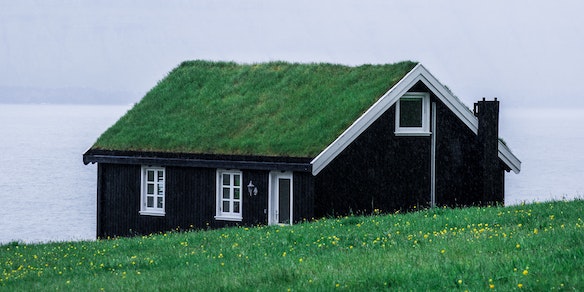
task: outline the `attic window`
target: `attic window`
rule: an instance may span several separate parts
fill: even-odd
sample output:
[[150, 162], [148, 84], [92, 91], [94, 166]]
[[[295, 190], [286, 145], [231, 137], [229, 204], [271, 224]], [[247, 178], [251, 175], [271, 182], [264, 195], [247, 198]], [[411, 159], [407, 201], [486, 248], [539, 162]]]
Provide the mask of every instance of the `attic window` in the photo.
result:
[[428, 93], [406, 93], [400, 98], [396, 104], [395, 134], [399, 136], [426, 136], [430, 135], [429, 128], [430, 108], [430, 99]]

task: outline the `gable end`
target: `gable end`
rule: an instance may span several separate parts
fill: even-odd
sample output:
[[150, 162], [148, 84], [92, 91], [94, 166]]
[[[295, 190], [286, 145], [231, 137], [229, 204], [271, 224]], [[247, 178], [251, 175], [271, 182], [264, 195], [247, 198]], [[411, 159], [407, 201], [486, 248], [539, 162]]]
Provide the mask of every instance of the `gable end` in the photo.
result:
[[[350, 144], [412, 87], [418, 82], [421, 82], [435, 95], [476, 135], [478, 132], [478, 120], [470, 110], [456, 97], [450, 93], [423, 65], [418, 64], [395, 85], [389, 90], [348, 128], [317, 156], [311, 161], [312, 167], [312, 174], [316, 175], [323, 169]], [[521, 161], [503, 144], [499, 142], [499, 158], [512, 170], [519, 174]]]

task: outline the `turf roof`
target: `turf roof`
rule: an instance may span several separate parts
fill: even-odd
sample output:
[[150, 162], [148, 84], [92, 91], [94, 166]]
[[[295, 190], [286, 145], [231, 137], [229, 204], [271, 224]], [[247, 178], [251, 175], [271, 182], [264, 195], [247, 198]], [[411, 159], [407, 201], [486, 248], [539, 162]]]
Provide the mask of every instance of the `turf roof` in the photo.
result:
[[187, 61], [179, 65], [144, 96], [142, 100], [99, 137], [91, 149], [192, 153], [303, 157], [314, 157], [322, 151], [388, 90], [410, 71], [417, 63], [407, 61], [393, 64], [377, 65], [347, 66], [321, 63], [315, 64], [305, 64], [278, 62], [254, 64], [240, 64], [229, 62]]

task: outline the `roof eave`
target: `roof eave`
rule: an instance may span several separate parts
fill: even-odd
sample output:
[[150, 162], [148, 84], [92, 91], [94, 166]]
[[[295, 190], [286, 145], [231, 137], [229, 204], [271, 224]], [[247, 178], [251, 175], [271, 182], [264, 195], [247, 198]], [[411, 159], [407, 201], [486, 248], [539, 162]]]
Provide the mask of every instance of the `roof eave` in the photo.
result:
[[236, 157], [227, 157], [227, 159], [209, 159], [193, 157], [162, 157], [154, 155], [141, 155], [138, 151], [136, 155], [124, 153], [125, 154], [112, 154], [88, 151], [83, 156], [83, 160], [84, 164], [95, 163], [122, 164], [156, 165], [165, 166], [193, 167], [208, 168], [237, 169], [266, 170], [276, 170], [306, 172], [312, 172], [312, 167], [310, 163], [284, 161], [259, 161], [262, 159], [254, 160], [243, 160]]
[[521, 162], [511, 151], [503, 142], [499, 141], [498, 144], [498, 156], [513, 172], [517, 174], [520, 172], [521, 168]]

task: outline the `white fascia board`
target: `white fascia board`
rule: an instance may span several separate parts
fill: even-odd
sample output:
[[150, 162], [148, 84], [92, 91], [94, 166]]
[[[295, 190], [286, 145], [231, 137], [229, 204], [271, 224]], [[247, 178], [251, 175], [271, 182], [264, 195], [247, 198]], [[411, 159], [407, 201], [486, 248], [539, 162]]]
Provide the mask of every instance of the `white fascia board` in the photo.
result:
[[513, 172], [517, 174], [520, 172], [521, 168], [521, 162], [511, 151], [503, 142], [499, 141], [498, 144], [498, 156], [506, 165], [510, 167]]
[[439, 82], [427, 69], [420, 64], [420, 79], [430, 90], [435, 95], [470, 129], [476, 134], [478, 133], [478, 120], [467, 106], [465, 105]]

